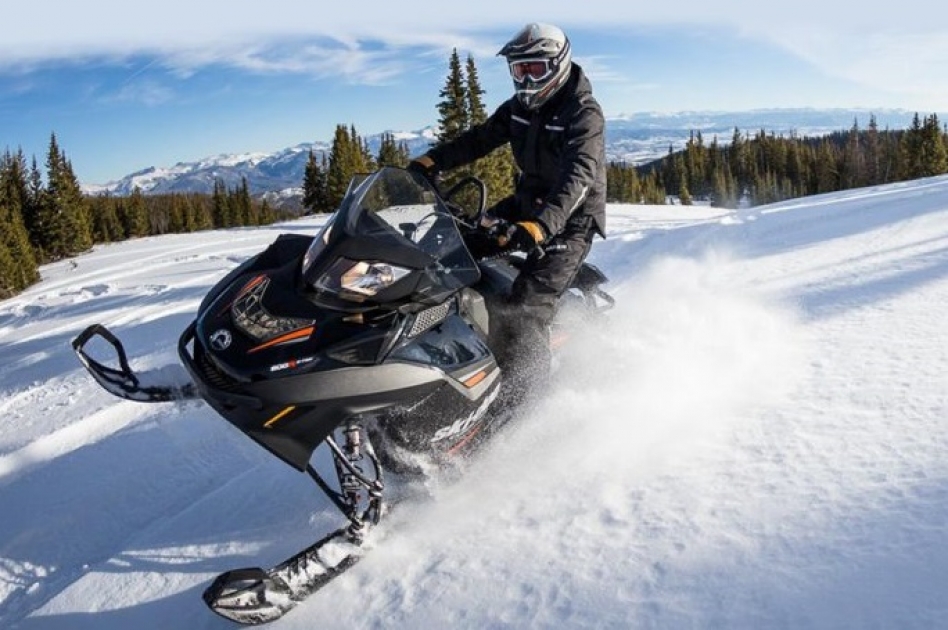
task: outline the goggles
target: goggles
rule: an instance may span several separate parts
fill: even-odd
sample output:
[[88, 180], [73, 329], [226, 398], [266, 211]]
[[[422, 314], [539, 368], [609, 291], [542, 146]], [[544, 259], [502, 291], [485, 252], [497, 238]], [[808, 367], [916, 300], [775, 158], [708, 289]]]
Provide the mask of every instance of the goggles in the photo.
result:
[[553, 63], [548, 59], [523, 59], [509, 62], [509, 70], [514, 82], [521, 83], [529, 79], [536, 82], [542, 81], [552, 75], [555, 70]]

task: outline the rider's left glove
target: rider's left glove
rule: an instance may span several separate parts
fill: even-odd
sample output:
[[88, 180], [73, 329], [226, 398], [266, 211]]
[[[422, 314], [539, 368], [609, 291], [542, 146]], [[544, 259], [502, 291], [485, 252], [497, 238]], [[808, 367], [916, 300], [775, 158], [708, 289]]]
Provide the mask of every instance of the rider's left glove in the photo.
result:
[[438, 180], [440, 173], [440, 169], [431, 157], [425, 154], [411, 160], [407, 166], [408, 172], [418, 173], [433, 185], [437, 186]]
[[534, 249], [546, 239], [545, 231], [541, 224], [535, 221], [522, 221], [510, 225], [506, 232], [502, 234], [498, 237], [497, 241], [500, 246], [528, 252]]

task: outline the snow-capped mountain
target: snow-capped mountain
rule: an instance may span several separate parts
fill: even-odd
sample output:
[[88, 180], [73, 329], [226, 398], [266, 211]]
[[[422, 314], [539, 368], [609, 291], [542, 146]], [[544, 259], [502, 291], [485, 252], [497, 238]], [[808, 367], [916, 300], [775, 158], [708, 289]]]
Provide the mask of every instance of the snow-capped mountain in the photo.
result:
[[[636, 165], [643, 164], [666, 155], [670, 149], [677, 150], [683, 147], [692, 133], [700, 131], [706, 144], [716, 138], [719, 144], [729, 143], [736, 128], [743, 134], [753, 134], [762, 130], [780, 135], [818, 136], [850, 129], [855, 122], [865, 129], [874, 114], [880, 129], [906, 128], [911, 122], [913, 113], [902, 110], [832, 109], [779, 109], [736, 112], [637, 113], [608, 118], [606, 130], [607, 159]], [[245, 177], [252, 193], [266, 195], [274, 199], [299, 196], [309, 152], [313, 151], [318, 156], [330, 150], [331, 142], [318, 139], [271, 153], [253, 153], [213, 156], [191, 162], [182, 162], [170, 167], [149, 167], [103, 185], [87, 185], [83, 188], [89, 193], [107, 192], [119, 195], [131, 194], [136, 187], [147, 193], [192, 192], [211, 192], [215, 181], [220, 179], [229, 187], [237, 186]], [[393, 133], [397, 141], [406, 143], [412, 156], [422, 152], [435, 140], [435, 128], [429, 127], [416, 131]], [[364, 137], [371, 151], [377, 152], [382, 137], [381, 133]]]

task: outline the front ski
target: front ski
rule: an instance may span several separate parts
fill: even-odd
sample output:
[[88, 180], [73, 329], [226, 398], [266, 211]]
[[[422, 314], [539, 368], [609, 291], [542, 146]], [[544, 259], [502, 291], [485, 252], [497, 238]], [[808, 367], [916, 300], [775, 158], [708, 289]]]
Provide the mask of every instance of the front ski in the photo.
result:
[[233, 621], [247, 625], [267, 623], [279, 618], [359, 561], [366, 550], [362, 544], [369, 529], [380, 522], [383, 510], [382, 496], [384, 487], [380, 463], [363, 426], [356, 421], [337, 428], [336, 433], [341, 436], [341, 446], [331, 435], [324, 439], [331, 455], [338, 480], [338, 489], [332, 488], [310, 463], [305, 470], [317, 485], [349, 521], [348, 525], [330, 534], [271, 569], [251, 568], [232, 570], [219, 575], [203, 594], [204, 601], [214, 612]]
[[215, 613], [243, 625], [257, 625], [271, 622], [281, 617], [300, 603], [358, 562], [364, 553], [359, 537], [353, 537], [350, 527], [346, 527], [336, 531], [271, 569], [252, 568], [232, 570], [221, 574], [203, 593], [203, 600]]
[[[95, 324], [88, 327], [72, 341], [72, 347], [86, 369], [102, 387], [115, 396], [138, 402], [168, 402], [200, 398], [196, 387], [182, 366], [170, 365], [163, 368], [142, 373], [136, 373], [130, 367], [124, 347], [118, 338], [105, 327], [100, 324]], [[117, 367], [106, 365], [92, 358], [86, 351], [86, 345], [97, 337], [112, 346]]]

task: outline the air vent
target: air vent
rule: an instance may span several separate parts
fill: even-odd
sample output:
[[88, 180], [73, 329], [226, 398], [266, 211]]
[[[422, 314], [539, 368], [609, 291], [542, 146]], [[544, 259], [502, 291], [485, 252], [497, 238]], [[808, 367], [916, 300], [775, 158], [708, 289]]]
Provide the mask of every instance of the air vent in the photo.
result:
[[441, 322], [447, 317], [451, 310], [452, 301], [450, 300], [439, 305], [421, 311], [416, 316], [411, 329], [408, 334], [408, 337], [415, 337]]
[[221, 371], [205, 353], [201, 352], [196, 358], [201, 372], [208, 384], [217, 389], [232, 393], [237, 393], [243, 388], [238, 381]]

